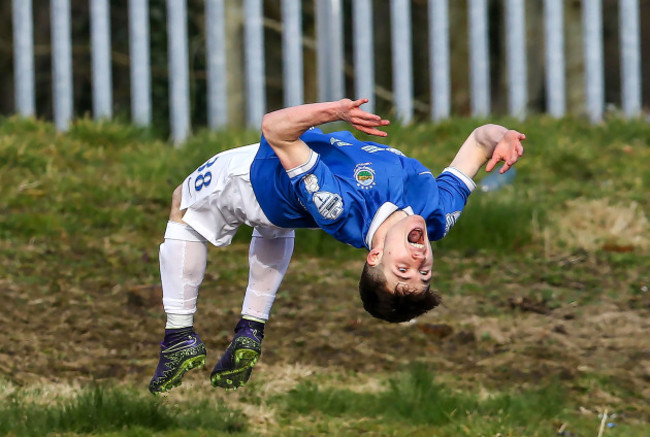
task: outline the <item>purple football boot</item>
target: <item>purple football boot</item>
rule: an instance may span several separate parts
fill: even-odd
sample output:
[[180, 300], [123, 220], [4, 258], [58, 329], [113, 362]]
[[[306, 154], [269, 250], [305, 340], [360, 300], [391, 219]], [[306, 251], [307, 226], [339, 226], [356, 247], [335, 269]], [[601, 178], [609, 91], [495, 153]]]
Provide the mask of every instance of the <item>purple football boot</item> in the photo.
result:
[[159, 362], [149, 386], [149, 391], [155, 395], [168, 391], [175, 387], [180, 385], [183, 377], [189, 370], [202, 367], [205, 363], [206, 349], [203, 343], [192, 327], [187, 328], [175, 329], [165, 329], [165, 338], [161, 344], [161, 348]]
[[261, 343], [264, 336], [264, 323], [259, 321], [250, 320], [242, 318], [235, 327], [235, 334], [233, 339], [217, 364], [212, 371], [210, 379], [213, 386], [236, 390], [237, 388], [241, 387], [249, 380], [253, 367], [257, 362], [261, 354]]

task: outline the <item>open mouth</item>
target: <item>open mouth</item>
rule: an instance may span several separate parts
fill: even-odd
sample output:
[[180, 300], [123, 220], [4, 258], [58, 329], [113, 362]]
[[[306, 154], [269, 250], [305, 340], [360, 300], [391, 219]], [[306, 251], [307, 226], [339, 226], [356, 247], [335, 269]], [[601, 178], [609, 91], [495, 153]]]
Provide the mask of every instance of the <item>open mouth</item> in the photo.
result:
[[409, 243], [413, 246], [417, 248], [424, 248], [424, 232], [421, 228], [416, 228], [409, 232], [407, 239]]

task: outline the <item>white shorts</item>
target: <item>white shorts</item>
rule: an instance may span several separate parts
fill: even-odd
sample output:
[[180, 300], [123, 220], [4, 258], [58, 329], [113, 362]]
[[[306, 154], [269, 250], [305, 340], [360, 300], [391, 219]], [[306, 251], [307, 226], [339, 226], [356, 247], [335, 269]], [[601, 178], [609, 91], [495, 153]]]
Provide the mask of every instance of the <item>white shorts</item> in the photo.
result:
[[185, 179], [182, 186], [182, 199], [180, 209], [186, 210], [183, 220], [215, 246], [228, 246], [239, 227], [243, 224], [253, 227], [265, 238], [286, 237], [294, 232], [290, 229], [280, 228], [272, 224], [265, 215], [256, 199], [250, 180], [250, 167], [259, 147], [258, 143], [221, 152], [212, 157]]

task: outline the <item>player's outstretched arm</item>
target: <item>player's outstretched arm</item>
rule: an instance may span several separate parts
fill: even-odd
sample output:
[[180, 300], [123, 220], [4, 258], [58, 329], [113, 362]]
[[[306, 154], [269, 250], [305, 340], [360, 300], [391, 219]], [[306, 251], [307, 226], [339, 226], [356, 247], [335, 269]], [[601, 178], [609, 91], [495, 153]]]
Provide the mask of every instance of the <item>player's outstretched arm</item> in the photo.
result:
[[361, 131], [371, 135], [386, 136], [386, 133], [377, 128], [388, 125], [389, 121], [383, 119], [378, 115], [367, 112], [360, 108], [369, 99], [361, 99], [353, 101], [349, 99], [343, 99], [338, 101], [308, 104], [285, 108], [266, 114], [262, 121], [262, 133], [279, 158], [284, 168], [288, 170], [304, 164], [309, 158], [310, 150], [306, 144], [300, 140], [300, 136], [310, 127], [336, 121], [344, 121]]
[[515, 164], [523, 154], [523, 146], [521, 142], [526, 138], [524, 134], [493, 124], [487, 124], [475, 129], [462, 145], [450, 166], [457, 168], [469, 177], [474, 178], [478, 172], [484, 165], [487, 172], [491, 171], [499, 161], [503, 161], [504, 165], [500, 171], [502, 173], [508, 171], [511, 166]]

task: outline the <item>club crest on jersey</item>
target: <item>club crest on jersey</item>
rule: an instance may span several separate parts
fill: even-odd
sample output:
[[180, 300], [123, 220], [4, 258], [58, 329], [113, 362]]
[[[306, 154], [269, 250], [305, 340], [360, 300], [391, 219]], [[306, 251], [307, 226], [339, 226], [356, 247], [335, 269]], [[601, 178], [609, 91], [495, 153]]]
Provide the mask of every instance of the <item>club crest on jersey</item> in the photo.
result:
[[310, 193], [314, 193], [320, 189], [318, 182], [318, 178], [313, 174], [308, 174], [303, 178], [304, 186], [305, 184], [305, 189]]
[[354, 170], [354, 177], [356, 181], [359, 188], [366, 189], [370, 189], [376, 185], [375, 178], [375, 171], [370, 167], [371, 163], [363, 163], [356, 166]]
[[339, 217], [343, 211], [343, 203], [341, 197], [337, 194], [325, 191], [321, 191], [313, 194], [313, 200], [320, 214], [326, 219], [333, 220]]

